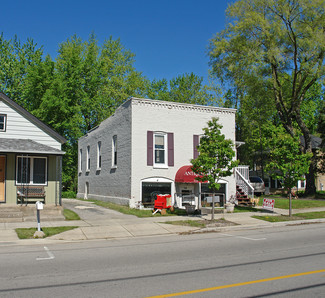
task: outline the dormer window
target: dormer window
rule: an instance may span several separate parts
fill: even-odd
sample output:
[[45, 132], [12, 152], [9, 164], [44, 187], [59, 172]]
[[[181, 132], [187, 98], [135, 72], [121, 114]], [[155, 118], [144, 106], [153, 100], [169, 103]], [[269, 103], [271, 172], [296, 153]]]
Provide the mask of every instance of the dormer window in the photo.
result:
[[0, 114], [0, 132], [5, 132], [6, 130], [6, 123], [7, 115], [3, 114]]

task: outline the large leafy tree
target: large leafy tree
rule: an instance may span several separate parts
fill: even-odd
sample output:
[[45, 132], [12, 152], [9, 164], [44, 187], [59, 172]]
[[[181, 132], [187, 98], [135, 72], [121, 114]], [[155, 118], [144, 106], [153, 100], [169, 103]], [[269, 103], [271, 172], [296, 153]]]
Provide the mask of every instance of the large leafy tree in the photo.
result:
[[[197, 181], [208, 181], [209, 187], [213, 192], [221, 188], [219, 182], [221, 178], [233, 175], [232, 169], [238, 165], [238, 161], [234, 160], [236, 155], [233, 142], [229, 139], [226, 139], [225, 135], [221, 133], [222, 125], [218, 123], [218, 118], [213, 118], [208, 122], [208, 126], [203, 129], [204, 134], [200, 139], [200, 143], [197, 149], [200, 155], [195, 159], [191, 160], [193, 173], [198, 174]], [[214, 208], [212, 208], [212, 218], [214, 213]]]
[[[243, 96], [241, 100], [249, 93], [248, 89], [268, 90], [269, 97], [277, 111], [278, 118], [288, 134], [293, 138], [300, 134], [304, 135], [305, 143], [300, 145], [300, 153], [312, 152], [311, 132], [303, 115], [302, 108], [306, 99], [306, 95], [315, 84], [324, 85], [325, 69], [324, 63], [325, 45], [324, 25], [325, 21], [325, 0], [240, 0], [229, 6], [227, 10], [229, 22], [225, 30], [219, 33], [211, 40], [209, 53], [212, 70], [212, 74], [227, 86], [239, 90], [238, 94]], [[314, 177], [314, 168], [311, 163], [310, 169], [307, 179], [306, 194], [315, 192]]]
[[310, 161], [312, 153], [301, 154], [299, 148], [300, 142], [300, 138], [298, 137], [293, 138], [284, 132], [282, 127], [274, 127], [270, 132], [268, 144], [270, 149], [268, 162], [266, 168], [274, 179], [282, 179], [285, 187], [288, 189], [288, 193], [290, 197], [289, 210], [289, 215], [291, 216], [291, 189], [296, 186], [298, 181], [302, 179], [309, 169]]
[[[136, 71], [133, 65], [134, 61], [134, 54], [124, 48], [119, 39], [115, 40], [111, 37], [100, 47], [93, 33], [86, 42], [75, 35], [59, 46], [58, 55], [52, 69], [52, 63], [46, 60], [32, 73], [29, 82], [30, 88], [25, 92], [36, 93], [40, 98], [40, 104], [35, 113], [39, 118], [50, 125], [68, 140], [64, 147], [66, 154], [63, 161], [63, 180], [65, 188], [75, 188], [76, 184], [78, 139], [87, 132], [113, 113], [118, 106], [130, 96], [140, 96], [145, 89], [145, 80], [140, 73]], [[47, 87], [48, 79], [45, 74], [49, 75], [51, 82]]]
[[2, 33], [0, 36], [0, 91], [4, 93], [12, 99], [28, 110], [29, 110], [29, 101], [24, 97], [25, 83], [26, 77], [28, 74], [30, 68], [39, 64], [42, 60], [43, 51], [42, 48], [37, 46], [32, 39], [27, 39], [26, 43], [22, 43], [16, 35], [13, 40], [6, 40]]

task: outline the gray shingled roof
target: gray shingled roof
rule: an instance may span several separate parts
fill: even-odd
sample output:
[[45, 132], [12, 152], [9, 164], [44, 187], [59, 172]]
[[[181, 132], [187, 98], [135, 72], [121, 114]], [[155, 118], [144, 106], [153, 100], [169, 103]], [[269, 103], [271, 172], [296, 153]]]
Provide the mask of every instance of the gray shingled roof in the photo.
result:
[[0, 153], [22, 153], [43, 154], [58, 155], [62, 155], [65, 153], [62, 151], [46, 145], [44, 145], [29, 139], [18, 139], [4, 138], [0, 138]]

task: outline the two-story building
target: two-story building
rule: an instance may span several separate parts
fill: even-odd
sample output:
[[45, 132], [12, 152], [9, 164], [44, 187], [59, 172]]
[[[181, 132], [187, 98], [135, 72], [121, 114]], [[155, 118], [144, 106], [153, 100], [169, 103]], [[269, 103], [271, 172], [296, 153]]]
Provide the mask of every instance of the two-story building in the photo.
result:
[[[191, 169], [191, 159], [196, 158], [198, 153], [197, 148], [202, 130], [213, 117], [217, 117], [223, 126], [222, 133], [235, 144], [235, 116], [236, 110], [232, 109], [173, 102], [169, 102], [137, 98], [130, 98], [116, 110], [113, 115], [79, 139], [79, 155], [78, 198], [90, 198], [109, 201], [134, 207], [145, 206], [152, 206], [153, 199], [156, 194], [171, 194], [171, 204], [184, 207], [186, 198], [194, 198], [194, 204], [198, 207], [200, 200], [200, 193], [209, 192], [207, 185], [203, 183], [198, 183]], [[236, 185], [235, 176], [233, 175], [221, 180], [220, 196], [228, 200], [232, 196], [236, 197]]]

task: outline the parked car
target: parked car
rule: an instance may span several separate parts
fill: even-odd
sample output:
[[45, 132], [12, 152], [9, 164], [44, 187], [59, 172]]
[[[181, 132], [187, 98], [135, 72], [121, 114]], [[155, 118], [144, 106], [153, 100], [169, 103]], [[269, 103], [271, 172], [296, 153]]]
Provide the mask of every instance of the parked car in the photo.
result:
[[265, 194], [265, 184], [261, 177], [254, 176], [250, 176], [249, 179], [251, 184], [254, 188], [254, 194], [257, 196], [262, 196], [260, 195]]

